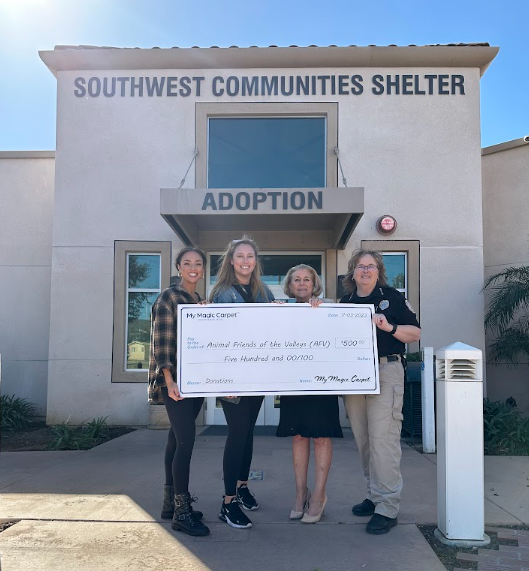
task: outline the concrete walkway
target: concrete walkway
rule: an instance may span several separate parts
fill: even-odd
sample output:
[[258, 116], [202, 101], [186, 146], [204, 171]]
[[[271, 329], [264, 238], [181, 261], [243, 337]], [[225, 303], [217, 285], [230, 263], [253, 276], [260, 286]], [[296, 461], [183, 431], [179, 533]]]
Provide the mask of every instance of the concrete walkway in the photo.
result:
[[[359, 467], [358, 455], [350, 433], [342, 440], [336, 440], [328, 488], [329, 504], [320, 524], [308, 525], [288, 521], [288, 515], [292, 507], [294, 486], [291, 459], [291, 440], [256, 436], [253, 469], [263, 471], [263, 481], [253, 481], [251, 486], [262, 507], [250, 515], [255, 527], [248, 530], [235, 530], [220, 522], [217, 516], [222, 494], [221, 466], [225, 437], [198, 435], [192, 464], [191, 491], [200, 498], [196, 507], [205, 513], [204, 520], [212, 530], [207, 538], [193, 538], [171, 530], [170, 524], [159, 519], [163, 481], [162, 460], [166, 433], [142, 429], [85, 452], [23, 452], [2, 454], [0, 472], [0, 519], [21, 521], [0, 534], [2, 570], [107, 571], [165, 570], [206, 571], [246, 570], [259, 571], [443, 571], [443, 567], [414, 524], [436, 524], [436, 475], [435, 456], [423, 455], [404, 445], [402, 467], [405, 485], [398, 526], [385, 536], [370, 536], [363, 531], [368, 518], [356, 518], [351, 513], [351, 505], [364, 499], [364, 486]], [[488, 524], [529, 524], [529, 458], [486, 458], [486, 520]]]

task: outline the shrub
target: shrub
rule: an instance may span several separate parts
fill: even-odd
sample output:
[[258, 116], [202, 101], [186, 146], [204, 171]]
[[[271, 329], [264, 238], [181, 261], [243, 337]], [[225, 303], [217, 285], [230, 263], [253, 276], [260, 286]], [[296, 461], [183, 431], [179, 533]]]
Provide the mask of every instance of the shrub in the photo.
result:
[[32, 421], [35, 414], [35, 407], [27, 399], [16, 397], [13, 395], [3, 395], [0, 397], [1, 417], [1, 430], [18, 431], [26, 429]]
[[491, 403], [488, 399], [484, 399], [484, 440], [485, 454], [494, 455], [529, 455], [529, 418], [525, 418], [511, 406], [499, 401]]
[[54, 450], [84, 450], [89, 449], [107, 440], [109, 428], [106, 422], [106, 418], [101, 417], [79, 426], [69, 426], [67, 422], [59, 424], [53, 427], [54, 441], [50, 444], [49, 449]]

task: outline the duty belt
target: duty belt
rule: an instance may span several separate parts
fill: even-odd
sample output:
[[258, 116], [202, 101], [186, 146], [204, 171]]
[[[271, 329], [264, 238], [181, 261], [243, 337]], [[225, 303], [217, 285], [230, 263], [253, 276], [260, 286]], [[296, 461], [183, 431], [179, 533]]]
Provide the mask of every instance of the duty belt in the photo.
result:
[[391, 355], [380, 357], [378, 359], [380, 364], [386, 364], [390, 362], [394, 362], [401, 361], [402, 359], [401, 355], [393, 354], [395, 355]]

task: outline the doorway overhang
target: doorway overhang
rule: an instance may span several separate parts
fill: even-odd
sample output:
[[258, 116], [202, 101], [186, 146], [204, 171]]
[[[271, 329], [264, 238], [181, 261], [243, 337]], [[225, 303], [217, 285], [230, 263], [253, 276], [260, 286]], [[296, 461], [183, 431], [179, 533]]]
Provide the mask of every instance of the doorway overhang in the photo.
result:
[[266, 189], [161, 189], [160, 200], [161, 215], [184, 243], [188, 245], [197, 244], [204, 248], [223, 246], [230, 239], [239, 237], [244, 233], [251, 235], [264, 247], [279, 249], [287, 247], [298, 247], [329, 249], [344, 249], [351, 235], [364, 212], [364, 189], [360, 187], [322, 188]]

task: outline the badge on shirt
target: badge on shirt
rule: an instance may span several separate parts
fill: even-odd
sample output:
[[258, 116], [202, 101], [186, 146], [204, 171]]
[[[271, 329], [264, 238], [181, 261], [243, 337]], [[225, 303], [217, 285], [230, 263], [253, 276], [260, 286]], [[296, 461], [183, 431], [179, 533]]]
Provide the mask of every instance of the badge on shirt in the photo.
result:
[[411, 305], [407, 299], [406, 298], [405, 303], [407, 307], [411, 312], [415, 314], [416, 313]]
[[388, 309], [390, 304], [388, 300], [382, 300], [379, 305], [379, 309], [383, 311], [384, 310]]

